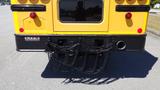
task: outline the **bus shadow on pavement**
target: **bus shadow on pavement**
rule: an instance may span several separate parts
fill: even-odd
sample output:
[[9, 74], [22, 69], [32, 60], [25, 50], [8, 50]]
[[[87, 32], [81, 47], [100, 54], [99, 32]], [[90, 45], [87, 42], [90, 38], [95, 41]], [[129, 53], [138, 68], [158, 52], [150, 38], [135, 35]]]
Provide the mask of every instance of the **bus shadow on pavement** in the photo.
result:
[[49, 62], [45, 69], [42, 73], [41, 76], [44, 78], [62, 78], [66, 79], [61, 83], [69, 84], [67, 83], [76, 83], [93, 84], [97, 84], [95, 85], [104, 84], [108, 84], [117, 80], [121, 78], [144, 78], [148, 75], [150, 70], [151, 70], [153, 66], [156, 62], [158, 58], [156, 57], [155, 57], [148, 52], [146, 51], [142, 52], [116, 52], [112, 53], [112, 54], [108, 63], [105, 69], [100, 73], [96, 75], [87, 75], [80, 73], [77, 72], [72, 70], [73, 71], [68, 71], [71, 69], [64, 67], [63, 67], [60, 65], [51, 60]]

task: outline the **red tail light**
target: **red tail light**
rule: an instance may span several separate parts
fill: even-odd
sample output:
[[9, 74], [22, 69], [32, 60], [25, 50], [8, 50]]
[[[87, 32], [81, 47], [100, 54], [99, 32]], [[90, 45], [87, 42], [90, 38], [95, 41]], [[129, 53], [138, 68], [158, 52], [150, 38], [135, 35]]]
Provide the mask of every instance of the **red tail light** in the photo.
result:
[[127, 19], [131, 19], [132, 15], [129, 11], [127, 14], [126, 12], [125, 18]]
[[20, 28], [19, 30], [20, 32], [24, 32], [24, 28]]
[[30, 14], [30, 18], [34, 19], [35, 17], [36, 19], [37, 15], [35, 12], [31, 12]]
[[138, 28], [137, 31], [138, 33], [142, 33], [143, 29], [142, 31], [142, 28]]

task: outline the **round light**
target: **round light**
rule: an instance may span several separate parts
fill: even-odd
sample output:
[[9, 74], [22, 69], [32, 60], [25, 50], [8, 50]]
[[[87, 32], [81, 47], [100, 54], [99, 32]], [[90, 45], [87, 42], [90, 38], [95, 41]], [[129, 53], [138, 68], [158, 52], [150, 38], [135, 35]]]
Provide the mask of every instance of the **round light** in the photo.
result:
[[37, 16], [35, 12], [31, 12], [30, 14], [30, 18], [34, 19], [34, 18], [38, 17]]
[[127, 14], [126, 12], [125, 18], [127, 19], [131, 19], [132, 15], [129, 11]]
[[142, 28], [138, 28], [137, 31], [138, 33], [142, 33], [143, 29], [142, 31]]
[[24, 32], [24, 28], [20, 28], [19, 30], [20, 32]]

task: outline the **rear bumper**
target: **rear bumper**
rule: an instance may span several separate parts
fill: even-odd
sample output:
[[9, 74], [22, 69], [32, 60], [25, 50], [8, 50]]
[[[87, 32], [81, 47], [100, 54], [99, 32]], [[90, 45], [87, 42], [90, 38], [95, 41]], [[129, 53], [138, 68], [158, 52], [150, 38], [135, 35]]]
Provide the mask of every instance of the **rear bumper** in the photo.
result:
[[[59, 44], [59, 41], [64, 40], [66, 44], [68, 44], [72, 43], [77, 42], [77, 40], [81, 39], [81, 44], [83, 45], [83, 49], [84, 49], [89, 46], [89, 47], [92, 46], [96, 45], [97, 41], [98, 40], [99, 40], [98, 42], [99, 43], [99, 41], [108, 42], [112, 42], [113, 44], [113, 51], [119, 51], [119, 49], [117, 49], [117, 45], [115, 44], [119, 41], [121, 41], [125, 42], [126, 46], [127, 47], [123, 50], [126, 51], [139, 51], [144, 50], [146, 35], [146, 34], [142, 35], [105, 35], [83, 36], [75, 36], [56, 35], [57, 36], [51, 35], [50, 36], [48, 35], [44, 36], [40, 35], [15, 35], [16, 41], [17, 51], [44, 51], [46, 50], [48, 46], [48, 42], [52, 41], [53, 42], [57, 44]], [[103, 44], [106, 45], [107, 45], [107, 43]], [[101, 44], [103, 42], [100, 42]]]

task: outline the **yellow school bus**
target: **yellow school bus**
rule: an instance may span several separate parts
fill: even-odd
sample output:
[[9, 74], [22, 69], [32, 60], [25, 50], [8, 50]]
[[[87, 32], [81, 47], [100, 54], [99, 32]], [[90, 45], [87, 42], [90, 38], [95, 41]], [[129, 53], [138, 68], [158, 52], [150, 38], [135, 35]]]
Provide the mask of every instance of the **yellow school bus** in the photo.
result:
[[[11, 10], [13, 11], [14, 25], [16, 42], [17, 50], [20, 51], [44, 51], [49, 53], [49, 58], [57, 61], [66, 66], [73, 67], [77, 70], [89, 73], [96, 73], [100, 71], [104, 68], [105, 64], [108, 60], [108, 58], [112, 51], [140, 51], [144, 50], [145, 41], [146, 35], [146, 29], [148, 14], [150, 8], [149, 4], [151, 0], [11, 0]], [[91, 61], [89, 70], [87, 67], [89, 61]], [[81, 65], [79, 61], [83, 62]]]

